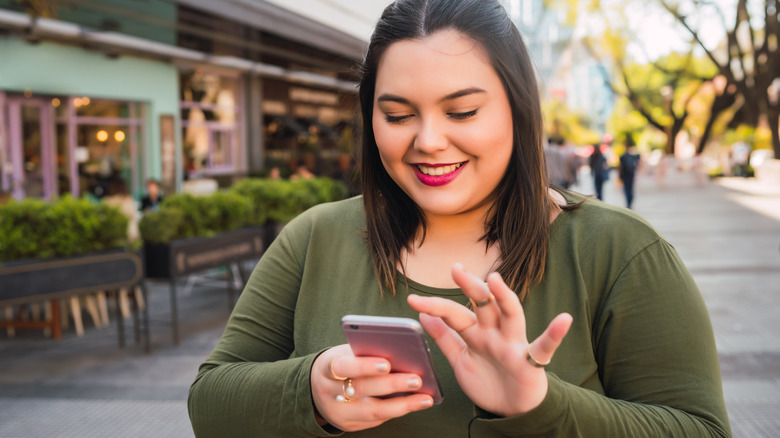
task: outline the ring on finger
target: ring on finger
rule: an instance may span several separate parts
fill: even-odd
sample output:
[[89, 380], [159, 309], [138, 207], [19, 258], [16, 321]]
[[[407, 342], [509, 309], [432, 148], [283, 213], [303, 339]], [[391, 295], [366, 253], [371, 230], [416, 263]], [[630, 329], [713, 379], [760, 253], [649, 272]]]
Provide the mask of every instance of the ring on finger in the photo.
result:
[[482, 307], [487, 305], [491, 303], [495, 298], [493, 294], [490, 294], [484, 301], [474, 302], [472, 299], [472, 303], [477, 307]]
[[347, 379], [347, 377], [343, 377], [336, 374], [333, 370], [333, 362], [338, 358], [342, 356], [335, 356], [335, 357], [331, 359], [328, 365], [328, 370], [330, 375], [334, 380], [343, 381]]
[[526, 355], [528, 362], [533, 366], [537, 368], [544, 368], [551, 363], [551, 359], [546, 362], [540, 362], [534, 358], [529, 347], [527, 350]]
[[343, 394], [336, 395], [336, 400], [339, 402], [348, 403], [352, 401], [355, 394], [355, 391], [352, 380], [351, 378], [347, 378], [342, 385], [342, 390]]

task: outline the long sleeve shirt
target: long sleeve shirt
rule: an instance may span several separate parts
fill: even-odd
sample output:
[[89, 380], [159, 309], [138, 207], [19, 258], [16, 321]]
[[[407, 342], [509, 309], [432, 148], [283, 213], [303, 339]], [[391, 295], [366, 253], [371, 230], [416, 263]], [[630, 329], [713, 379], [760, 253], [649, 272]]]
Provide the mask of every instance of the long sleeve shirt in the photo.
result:
[[[529, 340], [535, 339], [558, 313], [567, 312], [574, 316], [574, 323], [546, 370], [549, 383], [548, 395], [538, 407], [522, 415], [500, 419], [476, 407], [460, 389], [450, 366], [433, 341], [429, 341], [444, 394], [443, 404], [388, 421], [374, 429], [342, 434], [357, 437], [594, 437], [725, 437], [731, 434], [722, 393], [719, 366], [711, 324], [701, 294], [673, 247], [642, 219], [630, 211], [586, 198], [579, 209], [563, 212], [554, 220], [543, 280], [532, 287], [523, 303]], [[419, 284], [398, 274], [398, 294], [381, 293], [365, 241], [365, 212], [359, 197], [314, 207], [288, 224], [258, 263], [229, 320], [223, 336], [201, 368], [190, 391], [189, 411], [196, 436], [325, 437], [339, 434], [316, 424], [309, 374], [315, 358], [325, 349], [346, 342], [340, 327], [340, 318], [347, 313], [418, 318], [405, 301], [408, 293], [446, 297], [465, 305], [468, 301], [460, 289], [438, 289]], [[584, 199], [567, 191], [568, 203]]]

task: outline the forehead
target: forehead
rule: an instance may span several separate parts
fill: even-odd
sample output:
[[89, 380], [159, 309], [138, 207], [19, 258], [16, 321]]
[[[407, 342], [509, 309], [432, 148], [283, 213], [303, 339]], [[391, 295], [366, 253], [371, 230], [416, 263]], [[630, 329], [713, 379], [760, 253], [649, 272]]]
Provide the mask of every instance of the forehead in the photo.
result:
[[455, 86], [459, 87], [467, 83], [471, 86], [480, 86], [478, 83], [500, 81], [491, 63], [487, 52], [481, 44], [468, 36], [455, 30], [445, 29], [422, 38], [401, 40], [389, 45], [379, 60], [377, 72], [377, 88], [403, 88], [409, 86], [420, 88], [435, 85], [439, 87]]

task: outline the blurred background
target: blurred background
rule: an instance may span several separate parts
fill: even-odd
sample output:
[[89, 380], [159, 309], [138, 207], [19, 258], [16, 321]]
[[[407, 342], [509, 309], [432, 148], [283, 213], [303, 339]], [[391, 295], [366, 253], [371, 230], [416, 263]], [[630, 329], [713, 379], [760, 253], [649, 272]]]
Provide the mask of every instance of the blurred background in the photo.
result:
[[[308, 206], [360, 193], [356, 152], [359, 142], [356, 73], [376, 21], [389, 0], [0, 0], [0, 436], [191, 436], [186, 410], [186, 393], [198, 367], [218, 339], [248, 271], [282, 224]], [[589, 196], [600, 192], [593, 177], [593, 151], [602, 151], [606, 164], [603, 200], [627, 206], [620, 158], [627, 150], [638, 157], [634, 209], [649, 220], [675, 245], [700, 286], [711, 313], [724, 376], [724, 388], [735, 437], [780, 436], [780, 256], [780, 5], [778, 0], [504, 0], [504, 4], [522, 34], [535, 64], [543, 107], [548, 156], [567, 156], [575, 174], [564, 184]], [[69, 257], [119, 247], [132, 263], [147, 263], [123, 288], [72, 285], [53, 295], [42, 294], [41, 277], [65, 284], [90, 277], [77, 274]], [[249, 229], [252, 237], [238, 237], [216, 249], [190, 249], [152, 267], [171, 266], [159, 275], [148, 264], [154, 248]], [[22, 275], [55, 259], [63, 277]], [[128, 323], [129, 346], [124, 346], [122, 320]]]

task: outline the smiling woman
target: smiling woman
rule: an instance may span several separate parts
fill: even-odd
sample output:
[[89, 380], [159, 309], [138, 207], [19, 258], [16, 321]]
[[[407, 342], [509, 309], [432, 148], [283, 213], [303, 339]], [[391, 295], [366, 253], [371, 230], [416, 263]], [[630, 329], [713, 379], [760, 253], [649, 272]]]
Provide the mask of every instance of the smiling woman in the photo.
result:
[[[393, 180], [414, 202], [422, 211], [428, 224], [436, 216], [467, 214], [484, 217], [490, 205], [486, 202], [504, 174], [510, 159], [513, 143], [512, 112], [501, 81], [480, 45], [455, 30], [443, 30], [421, 40], [409, 40], [398, 42], [387, 49], [380, 62], [376, 82], [376, 100], [372, 122], [374, 134], [383, 165]], [[442, 71], [458, 71], [462, 74], [442, 80]], [[411, 80], [398, 80], [398, 78], [415, 78]]]
[[[361, 69], [360, 98], [363, 127], [361, 151], [363, 196], [314, 208], [290, 222], [260, 260], [217, 346], [202, 367], [190, 391], [189, 412], [197, 436], [328, 436], [339, 433], [362, 437], [489, 436], [729, 436], [729, 427], [721, 390], [717, 353], [707, 311], [694, 282], [672, 247], [648, 224], [633, 213], [572, 192], [554, 190], [547, 184], [542, 143], [542, 119], [534, 70], [520, 35], [499, 0], [397, 0], [386, 8], [375, 29]], [[420, 388], [431, 373], [391, 370], [391, 347], [370, 356], [355, 356], [339, 325], [345, 314], [418, 318], [432, 339], [431, 354], [444, 398], [435, 408], [433, 396]]]

